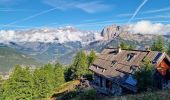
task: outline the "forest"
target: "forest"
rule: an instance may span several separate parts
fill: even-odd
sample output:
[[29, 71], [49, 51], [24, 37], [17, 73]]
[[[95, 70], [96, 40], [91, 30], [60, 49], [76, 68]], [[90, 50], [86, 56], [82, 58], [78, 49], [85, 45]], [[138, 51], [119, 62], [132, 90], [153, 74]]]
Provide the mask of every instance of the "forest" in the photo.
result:
[[[81, 77], [91, 76], [92, 78], [92, 74], [89, 70], [89, 67], [94, 61], [97, 56], [95, 52], [93, 50], [89, 53], [86, 52], [82, 50], [81, 50], [79, 51], [78, 51], [73, 60], [72, 64], [68, 65], [63, 65], [59, 63], [53, 64], [55, 65], [51, 64], [50, 63], [39, 67], [34, 68], [27, 66], [16, 65], [9, 73], [9, 77], [7, 80], [3, 80], [1, 76], [0, 79], [0, 100], [48, 100], [53, 94], [53, 90], [65, 83], [73, 80], [77, 80], [83, 78]], [[139, 78], [144, 77], [146, 78], [143, 78], [145, 80], [140, 80], [138, 81], [142, 81], [143, 84], [138, 84], [139, 88], [143, 89], [142, 87], [150, 88], [152, 85], [153, 82], [147, 78], [152, 78], [152, 68], [147, 68], [152, 66], [151, 65], [146, 59], [146, 63], [143, 65], [144, 67], [143, 71], [136, 73], [136, 75], [137, 79], [141, 79]], [[152, 50], [166, 52], [170, 55], [170, 44], [169, 46], [165, 46], [165, 40], [162, 40], [164, 39], [160, 37], [154, 41], [151, 47]], [[122, 49], [134, 49], [134, 46], [132, 46], [124, 42], [121, 42], [120, 45]], [[147, 76], [149, 75], [150, 77], [145, 77], [147, 74]], [[93, 91], [92, 93], [91, 95], [93, 95]], [[89, 97], [90, 100], [90, 95]]]

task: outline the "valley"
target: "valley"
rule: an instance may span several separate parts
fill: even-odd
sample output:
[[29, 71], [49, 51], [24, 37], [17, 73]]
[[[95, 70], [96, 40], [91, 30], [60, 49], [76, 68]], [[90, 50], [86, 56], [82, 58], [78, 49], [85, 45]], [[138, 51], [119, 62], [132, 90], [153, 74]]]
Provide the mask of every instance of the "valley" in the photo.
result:
[[[76, 52], [82, 49], [88, 52], [91, 50], [95, 50], [97, 52], [101, 52], [104, 48], [112, 46], [113, 47], [117, 47], [120, 43], [121, 42], [125, 42], [129, 44], [135, 45], [135, 49], [145, 49], [145, 46], [150, 46], [156, 37], [160, 36], [159, 35], [147, 34], [133, 33], [129, 31], [124, 27], [113, 25], [106, 27], [100, 32], [101, 31], [87, 31], [79, 30], [75, 28], [71, 27], [67, 27], [55, 29], [34, 29], [30, 30], [10, 31], [1, 31], [0, 39], [1, 37], [0, 52], [1, 50], [0, 57], [1, 61], [0, 66], [1, 71], [7, 71], [11, 68], [17, 64], [22, 64], [31, 66], [40, 65], [48, 63], [56, 64], [55, 63], [59, 62], [66, 65], [71, 63]], [[168, 35], [163, 35], [166, 41], [169, 41], [170, 39]], [[3, 34], [7, 34], [11, 37], [5, 39]], [[77, 37], [75, 38], [72, 37]], [[169, 42], [164, 42], [167, 43]]]

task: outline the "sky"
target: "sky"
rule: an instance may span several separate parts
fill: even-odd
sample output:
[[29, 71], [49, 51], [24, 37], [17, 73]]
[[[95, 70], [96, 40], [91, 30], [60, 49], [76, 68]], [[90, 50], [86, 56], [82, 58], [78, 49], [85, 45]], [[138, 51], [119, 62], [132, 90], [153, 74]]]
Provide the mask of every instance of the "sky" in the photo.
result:
[[0, 0], [0, 30], [14, 30], [21, 29], [42, 28], [47, 27], [54, 28], [66, 26], [72, 26], [80, 29], [87, 30], [100, 30], [105, 26], [114, 24], [121, 25], [131, 24], [139, 22], [145, 20], [149, 21], [151, 27], [153, 23], [170, 24], [170, 0]]

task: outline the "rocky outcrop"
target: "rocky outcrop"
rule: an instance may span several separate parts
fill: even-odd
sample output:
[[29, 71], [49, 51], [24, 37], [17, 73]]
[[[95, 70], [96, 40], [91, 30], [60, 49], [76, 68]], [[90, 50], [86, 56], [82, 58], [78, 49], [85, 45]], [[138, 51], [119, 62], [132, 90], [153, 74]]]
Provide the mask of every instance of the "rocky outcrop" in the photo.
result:
[[104, 38], [104, 40], [109, 40], [114, 38], [118, 36], [119, 36], [119, 35], [123, 30], [120, 26], [112, 25], [110, 26], [108, 26], [103, 29], [101, 33], [101, 36], [105, 37]]

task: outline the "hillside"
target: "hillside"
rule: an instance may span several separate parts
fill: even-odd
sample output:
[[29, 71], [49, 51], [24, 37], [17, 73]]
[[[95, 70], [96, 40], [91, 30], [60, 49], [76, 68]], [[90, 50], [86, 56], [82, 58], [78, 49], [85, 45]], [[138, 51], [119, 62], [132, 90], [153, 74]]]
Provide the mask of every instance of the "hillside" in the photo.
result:
[[128, 95], [117, 97], [107, 97], [104, 99], [101, 100], [170, 100], [170, 94], [169, 96], [170, 90], [161, 90], [159, 91], [151, 92], [139, 93], [141, 94]]
[[[63, 64], [70, 64], [75, 54], [78, 50], [82, 49], [86, 51], [94, 50], [98, 52], [100, 52], [105, 48], [109, 46], [116, 47], [122, 42], [125, 42], [129, 44], [133, 44], [136, 50], [137, 49], [146, 49], [143, 47], [148, 46], [150, 46], [152, 43], [159, 35], [134, 33], [130, 31], [129, 32], [127, 27], [121, 26], [112, 25], [110, 26], [106, 26], [101, 32], [97, 31], [87, 31], [81, 30], [71, 27], [66, 27], [54, 29], [41, 29], [19, 30], [1, 30], [0, 33], [0, 45], [3, 45], [9, 49], [16, 52], [14, 54], [16, 53], [18, 57], [6, 57], [6, 55], [0, 55], [1, 60], [2, 58], [3, 63], [0, 64], [1, 66], [5, 66], [5, 69], [9, 69], [12, 66], [17, 63], [22, 64], [30, 64], [36, 65], [36, 62], [46, 63], [50, 62], [54, 63], [59, 62]], [[161, 35], [164, 37], [166, 45], [168, 45], [168, 41], [170, 41], [170, 39], [169, 35]], [[15, 59], [20, 58], [24, 59], [24, 61], [17, 60]], [[36, 61], [32, 60], [31, 58], [38, 60]], [[10, 60], [9, 61], [4, 59], [8, 58]], [[8, 35], [12, 37], [8, 39]], [[12, 52], [10, 51], [8, 50], [7, 52]], [[6, 67], [11, 66], [8, 68]], [[5, 50], [0, 50], [3, 51]]]
[[[83, 88], [76, 90], [77, 89], [72, 89], [68, 88], [70, 89], [66, 90], [70, 92], [65, 92], [66, 87], [72, 86], [74, 81], [69, 81], [71, 82], [68, 82], [62, 85], [55, 90], [53, 90], [58, 92], [54, 92], [53, 96], [51, 97], [56, 98], [60, 100], [64, 99], [65, 100], [170, 100], [170, 94], [169, 96], [170, 90], [163, 90], [151, 91], [145, 92], [134, 94], [125, 94], [121, 96], [114, 96], [101, 94], [95, 90], [93, 89], [88, 89], [84, 88], [83, 90]], [[81, 92], [82, 91], [84, 92]]]
[[2, 72], [7, 71], [11, 68], [17, 64], [26, 65], [35, 65], [37, 66], [42, 64], [38, 63], [35, 59], [31, 58], [30, 57], [15, 50], [8, 47], [2, 46], [0, 46], [0, 71]]

